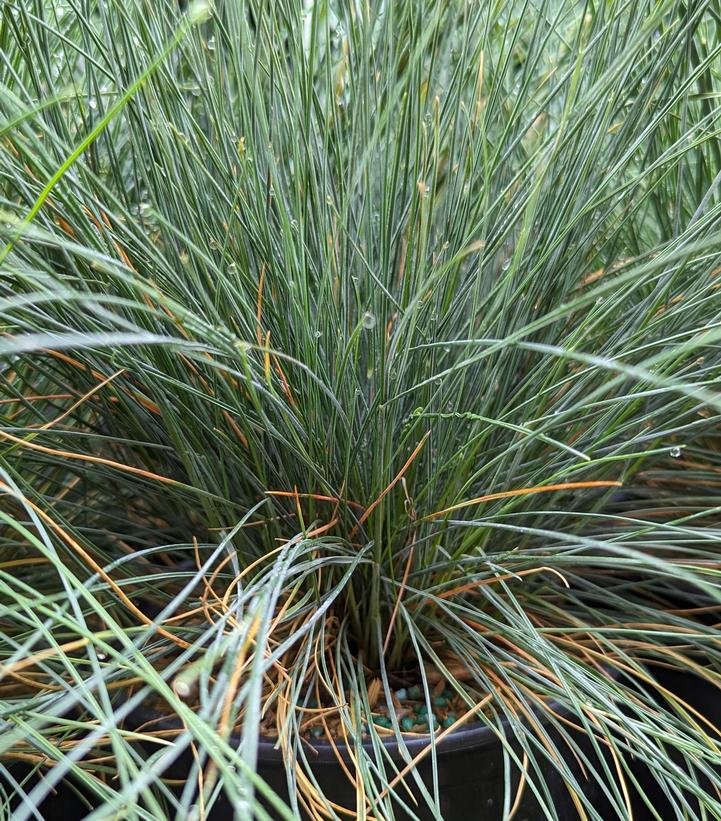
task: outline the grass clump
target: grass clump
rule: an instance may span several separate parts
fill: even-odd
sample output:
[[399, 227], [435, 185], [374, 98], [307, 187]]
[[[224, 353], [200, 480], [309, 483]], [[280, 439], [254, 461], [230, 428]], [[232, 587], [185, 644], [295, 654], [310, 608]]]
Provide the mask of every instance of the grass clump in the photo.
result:
[[[578, 780], [524, 717], [553, 700], [612, 752], [620, 781], [606, 795], [618, 818], [629, 814], [625, 782], [634, 754], [651, 763], [653, 777], [678, 807], [721, 808], [698, 784], [719, 754], [678, 702], [656, 705], [648, 666], [670, 663], [719, 683], [715, 631], [686, 611], [717, 606], [719, 358], [719, 15], [712, 1], [420, 3], [223, 2], [182, 12], [175, 4], [39, 2], [1, 7], [2, 373], [0, 465], [4, 504], [0, 572], [3, 639], [0, 755], [52, 773], [31, 790], [1, 762], [7, 795], [26, 796], [16, 817], [24, 819], [47, 786], [70, 772], [104, 809], [132, 818], [179, 817], [211, 806], [221, 791], [245, 808], [268, 791], [255, 774], [259, 715], [286, 751], [292, 808], [335, 813], [316, 787], [300, 737], [327, 732], [356, 746], [359, 806], [379, 817], [394, 817], [389, 791], [407, 802], [377, 748], [383, 734], [403, 742], [393, 692], [415, 686], [428, 711], [448, 687], [459, 722], [486, 721], [520, 746], [507, 753], [507, 789], [521, 765], [547, 817], [556, 813], [541, 771], [557, 767], [588, 818], [599, 817]], [[172, 749], [160, 732], [123, 723], [139, 704], [155, 700], [183, 722]], [[196, 751], [186, 789], [175, 794], [160, 776], [188, 746]], [[570, 740], [570, 732], [551, 710], [545, 719]], [[663, 745], [680, 752], [685, 767], [674, 766]], [[439, 813], [438, 783], [424, 798]], [[147, 773], [141, 741], [155, 745]], [[362, 724], [375, 747], [360, 747]], [[682, 584], [685, 610], [673, 602]], [[606, 777], [589, 764], [590, 781]]]

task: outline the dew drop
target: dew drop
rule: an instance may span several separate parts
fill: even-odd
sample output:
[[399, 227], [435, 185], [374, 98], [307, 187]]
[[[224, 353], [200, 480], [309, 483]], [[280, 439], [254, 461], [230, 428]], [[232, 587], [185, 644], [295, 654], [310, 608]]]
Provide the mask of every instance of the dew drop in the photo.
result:
[[95, 97], [91, 97], [88, 102], [89, 107], [92, 109], [96, 109], [97, 107], [97, 101]]
[[207, 49], [211, 51], [215, 50], [215, 38], [216, 37], [212, 36], [208, 39], [207, 44]]
[[676, 458], [680, 457], [681, 453], [681, 448], [676, 446], [677, 447], [672, 447], [669, 452], [671, 457]]
[[373, 329], [376, 325], [377, 321], [375, 315], [369, 312], [364, 312], [362, 319], [362, 327], [368, 330]]
[[316, 330], [314, 333], [315, 338], [318, 339], [322, 337], [322, 333], [320, 330]]

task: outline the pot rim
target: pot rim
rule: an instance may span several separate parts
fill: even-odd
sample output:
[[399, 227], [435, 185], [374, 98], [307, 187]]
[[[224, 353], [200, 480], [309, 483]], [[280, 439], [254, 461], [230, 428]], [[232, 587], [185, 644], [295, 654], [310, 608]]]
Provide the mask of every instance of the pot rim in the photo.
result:
[[[471, 749], [480, 749], [493, 746], [498, 743], [498, 728], [475, 721], [472, 726], [453, 731], [435, 744], [436, 750], [440, 753], [456, 753]], [[337, 764], [339, 755], [345, 761], [351, 760], [351, 751], [355, 749], [355, 745], [350, 746], [342, 739], [337, 739], [332, 743], [324, 739], [301, 739], [309, 764]], [[265, 763], [284, 763], [286, 759], [284, 752], [278, 745], [278, 739], [261, 736], [258, 743], [258, 761]], [[425, 735], [404, 738], [405, 750], [413, 757], [431, 745], [432, 737], [429, 733]], [[393, 759], [403, 759], [401, 748], [396, 735], [381, 738], [381, 742]], [[363, 740], [361, 746], [369, 752], [374, 749], [372, 740]], [[502, 726], [509, 723], [502, 718]]]
[[[498, 726], [476, 720], [469, 726], [460, 728], [452, 732], [436, 743], [436, 749], [440, 752], [449, 753], [492, 746], [498, 742]], [[342, 739], [334, 739], [333, 743], [323, 738], [309, 740], [301, 737], [300, 742], [307, 755], [308, 762], [312, 764], [337, 763], [339, 754], [345, 761], [351, 761], [351, 752], [356, 748], [355, 744], [350, 746]], [[162, 729], [181, 729], [180, 725], [169, 716], [142, 705], [133, 710], [126, 720], [132, 716], [131, 723], [136, 726], [141, 726], [149, 722]], [[258, 762], [282, 763], [287, 759], [279, 743], [279, 738], [260, 735], [258, 741]], [[403, 733], [406, 751], [414, 756], [430, 745], [432, 736], [428, 734], [407, 737]], [[380, 741], [392, 757], [399, 760], [404, 760], [397, 737], [394, 735], [381, 737]], [[364, 739], [361, 744], [365, 750], [372, 751], [374, 747], [371, 739]], [[553, 709], [567, 712], [555, 702], [550, 702]], [[230, 743], [240, 742], [239, 736], [231, 736]], [[508, 726], [507, 719], [501, 718], [501, 726]]]

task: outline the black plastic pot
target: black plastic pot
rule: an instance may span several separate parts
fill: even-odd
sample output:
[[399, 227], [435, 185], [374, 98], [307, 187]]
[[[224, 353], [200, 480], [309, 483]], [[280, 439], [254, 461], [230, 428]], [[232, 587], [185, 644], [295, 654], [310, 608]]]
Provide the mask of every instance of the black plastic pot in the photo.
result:
[[[697, 710], [717, 729], [716, 738], [717, 743], [721, 743], [721, 695], [717, 688], [704, 679], [689, 673], [661, 667], [654, 669], [654, 678], [667, 690]], [[631, 790], [632, 805], [634, 821], [651, 821], [656, 818], [669, 819], [696, 817], [687, 813], [682, 816], [678, 816], [678, 808], [663, 792], [643, 761], [635, 761], [634, 774], [640, 788], [649, 799], [658, 816], [654, 816], [635, 788]], [[701, 777], [700, 784], [711, 795], [721, 781], [721, 767], [715, 767], [716, 777], [713, 785], [707, 777]], [[670, 757], [679, 767], [684, 767], [683, 759], [676, 751], [670, 751]], [[689, 802], [694, 812], [700, 814], [700, 809], [696, 800], [691, 798]], [[711, 734], [711, 729], [707, 725], [704, 729]]]
[[[440, 817], [445, 821], [494, 821], [503, 817], [503, 806], [506, 799], [503, 748], [495, 733], [483, 725], [452, 733], [436, 746]], [[355, 790], [338, 762], [335, 751], [327, 742], [317, 741], [304, 747], [318, 786], [328, 800], [355, 813]], [[661, 684], [691, 704], [721, 729], [721, 700], [716, 689], [696, 676], [659, 668], [657, 677]], [[574, 776], [580, 789], [602, 819], [612, 821], [618, 817], [597, 781], [586, 777], [568, 746], [549, 725], [544, 728]], [[286, 772], [281, 751], [269, 740], [261, 740], [258, 752], [258, 773], [282, 800], [289, 801]], [[550, 795], [550, 802], [560, 820], [576, 821], [579, 816], [569, 792], [555, 768], [538, 755], [539, 762], [545, 762], [542, 777]], [[633, 764], [634, 777], [662, 819], [677, 818], [675, 809], [660, 789], [643, 761], [637, 759]], [[413, 816], [398, 805], [394, 808], [396, 821], [417, 818], [421, 821], [438, 817], [428, 808], [414, 779], [409, 775], [406, 779], [412, 798], [402, 789], [398, 791], [412, 811]], [[513, 821], [542, 821], [546, 816], [532, 790], [526, 785]], [[631, 782], [626, 778], [632, 804], [634, 821], [651, 821], [656, 818]], [[601, 762], [587, 737], [581, 732], [570, 733], [578, 749], [594, 769], [599, 770]], [[227, 798], [221, 797], [208, 815], [209, 821], [234, 821], [237, 817]], [[429, 793], [433, 796], [433, 765], [429, 754], [418, 763], [416, 771]], [[192, 766], [192, 755], [187, 751], [176, 760], [167, 775], [177, 779], [184, 779]], [[400, 771], [405, 764], [395, 742], [390, 741], [385, 744], [388, 755]], [[418, 738], [407, 741], [408, 751], [413, 757], [429, 744], [428, 739]], [[514, 799], [519, 781], [517, 766], [511, 764], [511, 782], [510, 801]], [[350, 752], [340, 747], [342, 756], [347, 764], [351, 762]], [[608, 771], [614, 773], [614, 763], [605, 752]]]
[[[66, 777], [51, 791], [47, 794], [35, 809], [43, 821], [79, 821], [91, 813], [93, 808], [93, 798], [85, 792], [82, 787]], [[23, 784], [26, 793], [30, 793], [33, 788], [41, 782], [42, 776], [33, 772], [31, 768], [23, 764], [11, 763], [8, 769], [13, 778], [18, 782]], [[0, 801], [0, 819], [11, 821], [16, 817], [16, 812], [20, 805], [20, 800], [16, 795], [6, 808]], [[7, 811], [9, 815], [3, 815], [3, 810]], [[36, 814], [30, 818], [37, 818]]]
[[[505, 796], [503, 749], [494, 732], [482, 726], [456, 731], [437, 745], [440, 810], [443, 821], [494, 821], [501, 818]], [[319, 741], [305, 747], [315, 778], [327, 799], [355, 811], [355, 791], [342, 770], [330, 745]], [[654, 672], [660, 683], [696, 708], [716, 726], [721, 728], [721, 701], [716, 688], [694, 675], [660, 668]], [[61, 782], [55, 793], [47, 797], [39, 809], [45, 821], [78, 821], [89, 814], [93, 799], [81, 797], [81, 791], [67, 782]], [[289, 800], [285, 769], [281, 753], [270, 740], [261, 740], [258, 752], [258, 773], [283, 800]], [[617, 818], [598, 784], [585, 778], [567, 747], [550, 728], [545, 729], [564, 756], [581, 789], [605, 821]], [[643, 761], [636, 761], [633, 768], [635, 778], [661, 818], [676, 819], [676, 810], [658, 787]], [[551, 803], [560, 819], [576, 820], [578, 815], [568, 792], [554, 768], [548, 765], [544, 775]], [[514, 821], [540, 821], [545, 817], [532, 791], [526, 785]], [[188, 775], [194, 761], [188, 749], [176, 759], [165, 775], [182, 782]], [[411, 776], [406, 781], [417, 804], [407, 797], [416, 817], [424, 821], [433, 817]], [[655, 817], [628, 780], [635, 821], [650, 821]], [[235, 809], [222, 797], [208, 815], [208, 821], [236, 821]], [[432, 796], [433, 792], [431, 759], [429, 755], [418, 764], [417, 772]], [[173, 722], [141, 709], [130, 718], [133, 725], [154, 718], [158, 727], [169, 728]], [[587, 738], [577, 732], [573, 740], [596, 768], [598, 762]], [[426, 739], [412, 739], [407, 742], [408, 751], [414, 756], [429, 743]], [[387, 742], [386, 750], [399, 769], [405, 765], [394, 743]], [[27, 768], [23, 765], [11, 765], [10, 770], [21, 781]], [[512, 764], [512, 798], [520, 777]], [[398, 821], [413, 817], [398, 808], [395, 815]], [[350, 758], [346, 749], [342, 754], [348, 763]]]
[[[436, 747], [440, 815], [446, 821], [465, 821], [469, 819], [494, 819], [503, 817], [506, 779], [502, 746], [495, 732], [482, 725], [470, 729], [460, 730], [443, 739]], [[331, 746], [326, 741], [308, 749], [307, 756], [320, 789], [329, 801], [355, 812], [355, 789], [343, 771]], [[280, 797], [288, 800], [287, 780], [281, 752], [270, 741], [262, 741], [259, 750], [259, 774]], [[398, 802], [395, 808], [396, 818], [400, 821], [414, 816], [422, 820], [437, 818], [428, 806], [412, 776], [408, 775], [405, 780], [413, 798], [402, 788], [397, 790], [414, 815], [407, 813]], [[574, 819], [578, 817], [568, 794], [554, 768], [547, 764], [545, 780], [552, 796], [551, 801], [562, 818]], [[516, 821], [535, 821], [545, 817], [532, 791], [526, 785], [515, 817]], [[429, 793], [433, 796], [433, 765], [431, 756], [429, 752], [417, 765], [416, 771]], [[397, 742], [385, 743], [387, 753], [400, 771], [406, 762], [399, 752]], [[414, 757], [430, 744], [427, 739], [411, 739], [406, 744], [409, 753]], [[513, 801], [520, 777], [516, 765], [509, 761], [513, 788], [509, 801]], [[217, 815], [212, 816], [214, 821], [233, 817], [219, 805]], [[352, 760], [347, 749], [342, 749], [342, 756], [347, 764]], [[598, 788], [588, 783], [589, 792]]]
[[[503, 748], [495, 732], [483, 724], [451, 734], [436, 745], [440, 816], [446, 821], [493, 820], [503, 817], [506, 781]], [[312, 744], [304, 742], [307, 757], [320, 790], [329, 801], [355, 813], [356, 791], [337, 759], [336, 753], [328, 742], [319, 741]], [[289, 802], [287, 778], [282, 753], [271, 740], [260, 740], [258, 752], [258, 774], [282, 800]], [[405, 779], [410, 795], [402, 787], [396, 790], [413, 813], [408, 813], [398, 801], [393, 808], [397, 821], [414, 818], [424, 821], [439, 818], [428, 806], [413, 776], [409, 774]], [[550, 794], [549, 802], [555, 809], [560, 819], [577, 819], [578, 815], [568, 791], [554, 767], [546, 762], [543, 778]], [[563, 756], [567, 752], [567, 763], [585, 794], [606, 818], [613, 818], [610, 808], [604, 813], [605, 798], [598, 784], [585, 778], [566, 744], [558, 738], [552, 728], [546, 727], [548, 736], [556, 743]], [[533, 792], [526, 784], [521, 793], [521, 799], [514, 817], [515, 821], [539, 821], [546, 818]], [[189, 749], [179, 756], [165, 773], [166, 777], [179, 780], [186, 779], [194, 761]], [[225, 797], [220, 797], [207, 816], [208, 821], [236, 821], [234, 809]], [[417, 765], [416, 771], [429, 794], [433, 795], [433, 765], [430, 751]], [[395, 740], [385, 742], [386, 751], [398, 770], [402, 770], [406, 763]], [[407, 751], [414, 757], [430, 744], [428, 738], [413, 738], [406, 742]], [[514, 800], [520, 777], [517, 766], [509, 760], [511, 783], [510, 803]], [[595, 754], [585, 735], [579, 734], [575, 740], [590, 761], [594, 762]], [[340, 753], [352, 773], [351, 756], [348, 749], [339, 746]], [[156, 719], [155, 726], [160, 728], [170, 727], [169, 723]], [[266, 809], [273, 818], [272, 809], [266, 805]], [[301, 810], [300, 819], [308, 818]]]
[[[437, 744], [437, 767], [441, 817], [446, 821], [466, 821], [471, 818], [489, 821], [502, 817], [505, 794], [504, 764], [501, 744], [494, 732], [483, 726], [458, 731]], [[335, 752], [327, 742], [319, 742], [307, 748], [314, 775], [322, 792], [332, 802], [355, 812], [355, 791], [339, 764]], [[91, 812], [92, 802], [81, 798], [78, 790], [65, 780], [43, 802], [38, 809], [44, 821], [77, 821]], [[286, 774], [281, 751], [270, 740], [261, 740], [258, 752], [258, 773], [279, 797], [289, 802]], [[551, 794], [551, 802], [562, 819], [576, 819], [578, 815], [556, 772], [549, 766], [545, 778]], [[545, 817], [531, 790], [525, 787], [516, 816], [516, 821], [540, 821]], [[414, 816], [423, 821], [437, 817], [428, 809], [414, 780], [409, 775], [406, 779], [413, 798], [405, 794], [406, 803], [412, 807], [415, 798]], [[225, 797], [221, 797], [207, 816], [208, 821], [233, 821], [237, 818], [234, 809]], [[192, 765], [192, 755], [188, 751], [176, 759], [165, 774], [169, 778], [185, 780]], [[433, 792], [432, 762], [429, 753], [418, 765], [417, 772], [432, 796]], [[426, 739], [414, 739], [407, 742], [408, 750], [413, 757], [429, 744]], [[386, 749], [400, 771], [404, 763], [395, 743], [386, 743]], [[395, 813], [398, 821], [414, 817], [397, 805]], [[512, 764], [512, 801], [518, 784], [518, 774]], [[341, 754], [348, 765], [351, 761], [347, 748]], [[600, 792], [597, 785], [587, 784], [588, 791]], [[15, 775], [22, 777], [16, 768]], [[156, 726], [166, 724], [161, 720]]]

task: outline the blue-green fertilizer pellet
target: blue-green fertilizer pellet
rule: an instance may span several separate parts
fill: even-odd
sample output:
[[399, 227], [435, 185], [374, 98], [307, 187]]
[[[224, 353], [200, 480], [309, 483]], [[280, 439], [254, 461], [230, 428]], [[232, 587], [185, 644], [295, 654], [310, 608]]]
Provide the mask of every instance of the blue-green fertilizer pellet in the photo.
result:
[[407, 731], [411, 731], [413, 728], [415, 722], [412, 716], [406, 716], [401, 719], [400, 725], [402, 730]]

